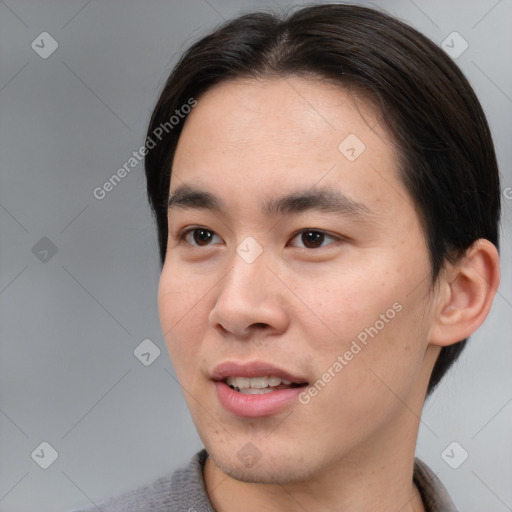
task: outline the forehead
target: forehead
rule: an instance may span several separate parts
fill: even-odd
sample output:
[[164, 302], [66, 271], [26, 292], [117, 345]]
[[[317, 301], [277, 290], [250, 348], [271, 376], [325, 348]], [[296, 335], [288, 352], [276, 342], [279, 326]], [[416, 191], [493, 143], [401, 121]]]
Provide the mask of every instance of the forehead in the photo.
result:
[[321, 79], [291, 76], [277, 79], [240, 79], [224, 82], [213, 87], [201, 96], [197, 105], [188, 117], [178, 145], [184, 150], [192, 141], [187, 136], [190, 131], [194, 130], [194, 136], [208, 139], [200, 141], [204, 150], [223, 144], [224, 149], [249, 149], [264, 141], [267, 146], [259, 148], [260, 153], [267, 153], [271, 150], [280, 149], [279, 154], [284, 155], [286, 149], [292, 149], [296, 154], [315, 148], [324, 151], [327, 147], [337, 150], [340, 136], [356, 133], [368, 144], [376, 145], [366, 133], [373, 131], [374, 137], [384, 139], [384, 146], [390, 142], [387, 132], [377, 123], [378, 113], [371, 101], [355, 91]]
[[[278, 79], [256, 80], [234, 80], [216, 85], [200, 97], [197, 105], [187, 118], [176, 149], [171, 177], [171, 191], [184, 183], [200, 185], [228, 195], [230, 201], [261, 199], [278, 192], [289, 193], [298, 188], [314, 187], [321, 182], [322, 186], [331, 186], [342, 190], [344, 194], [362, 202], [385, 203], [388, 209], [394, 203], [411, 202], [398, 176], [398, 162], [395, 145], [384, 127], [378, 122], [379, 114], [371, 102], [350, 90], [319, 79], [288, 77]], [[388, 194], [380, 198], [387, 188]]]

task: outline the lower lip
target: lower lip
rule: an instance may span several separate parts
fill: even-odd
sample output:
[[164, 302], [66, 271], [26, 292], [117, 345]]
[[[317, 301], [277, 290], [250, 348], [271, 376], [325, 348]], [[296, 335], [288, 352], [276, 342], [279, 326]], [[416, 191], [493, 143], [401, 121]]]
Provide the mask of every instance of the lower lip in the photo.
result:
[[219, 400], [225, 409], [236, 416], [245, 417], [258, 417], [274, 415], [280, 412], [292, 403], [297, 400], [298, 395], [305, 389], [305, 386], [280, 390], [267, 393], [250, 395], [241, 393], [232, 389], [225, 383], [221, 381], [214, 381]]

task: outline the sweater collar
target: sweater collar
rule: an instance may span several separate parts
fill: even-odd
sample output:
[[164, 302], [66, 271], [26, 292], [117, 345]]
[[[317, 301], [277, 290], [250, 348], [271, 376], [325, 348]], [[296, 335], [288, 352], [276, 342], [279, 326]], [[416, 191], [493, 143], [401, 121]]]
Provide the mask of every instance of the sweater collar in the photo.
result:
[[[177, 502], [182, 501], [183, 510], [193, 510], [200, 512], [215, 512], [208, 497], [205, 486], [203, 474], [204, 466], [208, 456], [208, 452], [204, 449], [195, 454], [187, 467], [177, 471], [173, 474], [171, 486], [171, 493]], [[422, 498], [426, 512], [458, 512], [446, 489], [442, 483], [429, 467], [419, 459], [415, 457], [413, 478]], [[178, 510], [182, 510], [181, 505]]]

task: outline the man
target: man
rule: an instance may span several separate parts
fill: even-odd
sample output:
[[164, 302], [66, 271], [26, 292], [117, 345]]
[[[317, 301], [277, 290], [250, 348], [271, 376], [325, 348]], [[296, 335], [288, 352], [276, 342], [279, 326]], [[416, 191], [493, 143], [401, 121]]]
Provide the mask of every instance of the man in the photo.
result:
[[109, 501], [101, 510], [280, 511], [305, 510], [456, 511], [446, 489], [425, 464], [413, 457], [423, 403], [459, 354], [467, 339], [486, 318], [499, 283], [498, 251], [499, 181], [495, 155], [485, 116], [469, 84], [447, 55], [418, 32], [385, 14], [359, 6], [327, 4], [304, 8], [283, 19], [262, 12], [235, 19], [193, 45], [174, 69], [158, 101], [148, 129], [146, 165], [149, 198], [157, 220], [162, 266], [159, 301], [162, 330], [179, 380], [205, 450], [196, 455], [188, 467], [149, 486]]

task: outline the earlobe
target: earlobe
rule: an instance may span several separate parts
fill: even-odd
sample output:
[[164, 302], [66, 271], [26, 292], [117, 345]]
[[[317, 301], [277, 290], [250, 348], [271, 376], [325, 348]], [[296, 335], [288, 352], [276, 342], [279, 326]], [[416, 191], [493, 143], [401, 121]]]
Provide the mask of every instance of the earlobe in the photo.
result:
[[430, 344], [441, 346], [449, 346], [471, 336], [483, 322], [487, 316], [499, 285], [500, 277], [498, 251], [492, 243], [484, 239], [479, 239], [473, 243], [461, 260], [444, 271], [441, 276], [436, 296], [435, 313], [429, 335]]

